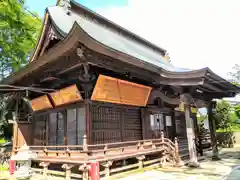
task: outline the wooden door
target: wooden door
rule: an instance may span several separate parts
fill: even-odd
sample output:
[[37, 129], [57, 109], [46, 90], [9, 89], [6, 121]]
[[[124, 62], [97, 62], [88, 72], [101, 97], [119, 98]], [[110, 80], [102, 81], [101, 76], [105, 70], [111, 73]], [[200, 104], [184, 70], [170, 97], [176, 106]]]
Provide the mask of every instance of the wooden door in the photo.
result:
[[124, 125], [122, 129], [123, 133], [123, 141], [131, 141], [142, 140], [143, 138], [142, 128], [141, 119], [141, 113], [140, 108], [134, 107], [128, 107], [123, 110], [123, 116], [122, 120]]

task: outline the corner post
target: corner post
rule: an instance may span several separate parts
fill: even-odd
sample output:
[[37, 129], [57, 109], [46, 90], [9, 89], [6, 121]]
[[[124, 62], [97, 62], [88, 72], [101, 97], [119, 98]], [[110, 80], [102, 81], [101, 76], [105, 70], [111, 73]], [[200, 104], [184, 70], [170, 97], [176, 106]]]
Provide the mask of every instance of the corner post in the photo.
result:
[[199, 167], [199, 163], [198, 163], [196, 147], [195, 140], [194, 130], [193, 121], [190, 117], [190, 104], [191, 100], [189, 96], [188, 98], [188, 95], [183, 95], [184, 103], [185, 118], [186, 124], [187, 137], [188, 141], [188, 145], [190, 160], [188, 164], [189, 167]]
[[215, 101], [211, 101], [208, 107], [208, 116], [209, 126], [211, 138], [212, 150], [213, 153], [212, 160], [221, 160], [220, 156], [219, 158], [219, 153], [217, 145], [216, 130], [215, 122], [213, 118], [213, 108], [216, 103]]

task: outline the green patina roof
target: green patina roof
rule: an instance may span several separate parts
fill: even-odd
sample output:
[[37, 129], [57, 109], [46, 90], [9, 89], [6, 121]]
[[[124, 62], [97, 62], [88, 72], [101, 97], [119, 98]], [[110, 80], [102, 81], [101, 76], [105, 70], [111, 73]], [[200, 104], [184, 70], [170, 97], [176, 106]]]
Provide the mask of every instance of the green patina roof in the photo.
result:
[[75, 22], [77, 22], [82, 29], [90, 36], [98, 42], [102, 43], [106, 46], [136, 58], [144, 62], [150, 63], [166, 70], [180, 72], [188, 71], [190, 70], [175, 67], [170, 63], [164, 59], [163, 54], [156, 50], [152, 48], [138, 42], [123, 35], [118, 32], [95, 21], [82, 15], [77, 14], [73, 11], [69, 14], [67, 14], [65, 9], [59, 6], [54, 6], [47, 9], [53, 22], [60, 33], [65, 36], [69, 33]]

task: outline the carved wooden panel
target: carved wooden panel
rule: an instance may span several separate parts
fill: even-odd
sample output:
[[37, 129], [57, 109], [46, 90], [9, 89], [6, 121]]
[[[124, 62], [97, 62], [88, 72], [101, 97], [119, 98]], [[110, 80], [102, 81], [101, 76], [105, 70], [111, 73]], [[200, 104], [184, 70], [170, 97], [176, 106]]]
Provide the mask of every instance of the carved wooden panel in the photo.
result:
[[51, 102], [50, 102], [48, 97], [46, 96], [48, 95], [44, 95], [44, 96], [39, 97], [32, 100], [31, 99], [31, 104], [33, 111], [37, 111], [45, 109], [53, 108]]
[[50, 94], [51, 97], [55, 106], [63, 105], [64, 104], [71, 103], [82, 100], [81, 94], [80, 93], [76, 85], [72, 85], [72, 86], [67, 87], [55, 92], [51, 93]]
[[91, 98], [93, 100], [108, 102], [115, 103], [130, 105], [142, 106], [146, 106], [152, 87], [145, 86], [130, 82], [102, 75], [99, 75], [98, 79]]

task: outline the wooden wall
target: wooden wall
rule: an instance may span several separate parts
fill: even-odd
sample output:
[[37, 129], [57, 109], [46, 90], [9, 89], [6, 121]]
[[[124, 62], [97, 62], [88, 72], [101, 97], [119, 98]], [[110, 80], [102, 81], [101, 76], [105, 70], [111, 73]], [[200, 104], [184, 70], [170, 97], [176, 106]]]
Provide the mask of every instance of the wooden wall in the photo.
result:
[[100, 103], [98, 104], [93, 104], [91, 109], [92, 109], [91, 113], [92, 121], [92, 143], [95, 144], [126, 141], [137, 140], [142, 140], [142, 131], [141, 116], [140, 107], [128, 106], [119, 105], [107, 103]]
[[81, 145], [82, 143], [83, 137], [86, 132], [85, 117], [85, 108], [83, 107], [77, 107], [71, 108], [67, 107], [69, 108], [63, 108], [56, 110], [34, 115], [33, 124], [33, 140], [32, 144], [35, 145]]

